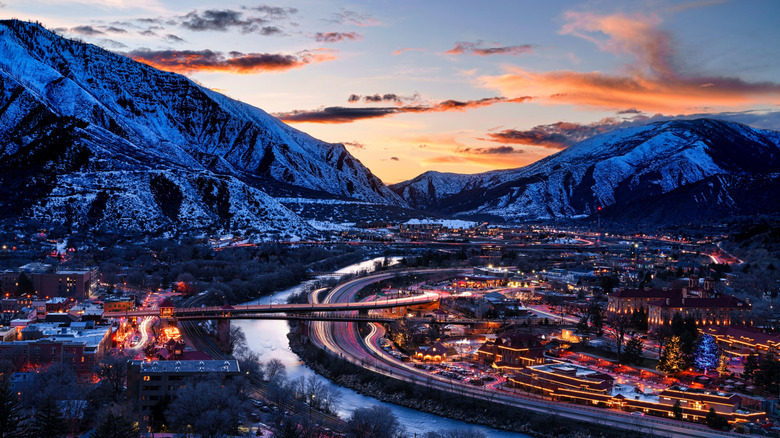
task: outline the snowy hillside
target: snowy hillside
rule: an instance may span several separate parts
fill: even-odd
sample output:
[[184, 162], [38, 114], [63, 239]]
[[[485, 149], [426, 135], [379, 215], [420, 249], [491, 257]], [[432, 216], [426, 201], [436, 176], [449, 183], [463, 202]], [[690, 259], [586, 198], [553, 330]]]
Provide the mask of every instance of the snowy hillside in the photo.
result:
[[[0, 201], [15, 214], [31, 214], [37, 217], [60, 218], [54, 206], [63, 199], [78, 199], [76, 211], [85, 212], [105, 183], [118, 181], [115, 173], [101, 176], [100, 172], [134, 172], [155, 171], [165, 173], [191, 205], [202, 204], [202, 193], [191, 189], [198, 184], [191, 172], [229, 185], [230, 204], [236, 206], [245, 200], [237, 194], [247, 192], [278, 213], [271, 216], [280, 218], [291, 213], [267, 196], [261, 196], [266, 184], [291, 187], [285, 192], [295, 192], [295, 187], [332, 196], [400, 207], [407, 205], [339, 144], [324, 143], [288, 126], [263, 111], [201, 87], [180, 75], [164, 72], [88, 44], [61, 38], [36, 24], [10, 20], [0, 22], [0, 168], [3, 187], [25, 188], [30, 196], [6, 194]], [[137, 197], [135, 208], [107, 212], [125, 217], [126, 212], [154, 208], [147, 218], [163, 217], [160, 205], [149, 204], [149, 192]], [[263, 228], [272, 220], [250, 208], [237, 215]], [[123, 205], [133, 197], [114, 190], [102, 191], [110, 195], [106, 205]], [[178, 219], [190, 225], [202, 224], [202, 219], [183, 215]], [[136, 175], [118, 179], [131, 185]], [[148, 187], [139, 182], [139, 191]], [[86, 184], [83, 175], [90, 175]]]
[[687, 121], [670, 121], [619, 130], [596, 136], [523, 168], [490, 172], [476, 175], [441, 174], [429, 172], [414, 179], [390, 187], [414, 207], [454, 215], [494, 215], [510, 220], [569, 218], [591, 215], [598, 206], [619, 205], [656, 197], [716, 175], [768, 174], [780, 171], [780, 133], [752, 128], [741, 124], [706, 119]]

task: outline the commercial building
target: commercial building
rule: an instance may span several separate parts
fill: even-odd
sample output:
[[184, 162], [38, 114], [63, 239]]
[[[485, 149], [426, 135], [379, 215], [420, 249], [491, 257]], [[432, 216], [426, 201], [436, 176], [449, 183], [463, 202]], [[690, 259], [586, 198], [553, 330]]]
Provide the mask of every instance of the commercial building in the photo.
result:
[[211, 377], [231, 378], [241, 374], [237, 360], [177, 360], [175, 361], [132, 361], [128, 369], [127, 380], [128, 396], [131, 402], [144, 421], [149, 420], [152, 409], [167, 397], [174, 396], [177, 390], [185, 386], [188, 379]]
[[20, 286], [20, 278], [24, 275], [30, 282], [31, 288], [28, 292], [39, 297], [60, 297], [71, 298], [77, 301], [85, 299], [92, 293], [97, 281], [97, 269], [57, 270], [53, 265], [38, 263], [31, 263], [14, 270], [10, 270], [0, 273], [0, 288], [3, 294], [15, 296], [25, 292], [24, 285]]
[[529, 334], [521, 333], [517, 333], [509, 336], [499, 337], [494, 340], [487, 340], [477, 351], [479, 362], [490, 365], [504, 372], [516, 370], [524, 367], [543, 364], [545, 361], [544, 353], [545, 347], [538, 341], [537, 337]]
[[31, 324], [19, 331], [23, 339], [0, 343], [0, 360], [8, 360], [21, 370], [38, 365], [46, 366], [55, 363], [68, 364], [81, 379], [91, 376], [96, 365], [111, 346], [111, 328], [107, 326], [91, 328], [81, 327], [60, 327], [56, 324]]

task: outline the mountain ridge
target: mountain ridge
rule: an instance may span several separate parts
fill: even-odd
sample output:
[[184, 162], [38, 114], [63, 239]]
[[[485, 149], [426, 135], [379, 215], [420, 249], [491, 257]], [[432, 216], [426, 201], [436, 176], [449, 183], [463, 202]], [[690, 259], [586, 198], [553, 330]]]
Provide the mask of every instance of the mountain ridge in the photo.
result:
[[[171, 171], [171, 179], [191, 187], [194, 180], [184, 184], [187, 172], [206, 173], [213, 183], [233, 185], [238, 181], [249, 189], [263, 191], [264, 182], [271, 182], [277, 188], [286, 185], [291, 193], [301, 186], [304, 192], [390, 205], [403, 208], [407, 205], [346, 150], [343, 144], [323, 142], [284, 124], [260, 109], [224, 96], [198, 85], [181, 75], [161, 71], [92, 45], [62, 38], [36, 24], [4, 19], [0, 24], [0, 168], [9, 172], [1, 177], [4, 187], [33, 188], [34, 196], [26, 202], [13, 194], [0, 199], [0, 203], [32, 214], [36, 217], [62, 217], [46, 209], [54, 204], [46, 197], [58, 188], [56, 199], [77, 204], [76, 211], [89, 211], [95, 199], [101, 172]], [[214, 206], [205, 206], [202, 190], [184, 190], [184, 197], [210, 211], [214, 221], [218, 216]], [[67, 192], [69, 175], [78, 173], [79, 189]], [[124, 181], [130, 190], [136, 182], [150, 191], [152, 187], [128, 176]], [[269, 197], [264, 201], [280, 212], [287, 209]], [[196, 224], [183, 215], [178, 219], [188, 226]], [[261, 216], [252, 221], [263, 228], [265, 219]], [[158, 212], [165, 206], [142, 203]], [[169, 214], [166, 225], [177, 225]], [[282, 216], [295, 217], [288, 209]], [[78, 190], [90, 192], [83, 197]], [[93, 182], [86, 183], [89, 174]], [[230, 202], [238, 207], [237, 199]]]
[[742, 124], [711, 119], [675, 120], [616, 130], [589, 138], [564, 150], [521, 168], [491, 171], [473, 175], [427, 172], [411, 180], [389, 186], [415, 208], [456, 216], [489, 215], [500, 217], [507, 221], [522, 220], [572, 219], [593, 214], [597, 208], [650, 199], [716, 175], [766, 174], [780, 171], [780, 133], [750, 127]]

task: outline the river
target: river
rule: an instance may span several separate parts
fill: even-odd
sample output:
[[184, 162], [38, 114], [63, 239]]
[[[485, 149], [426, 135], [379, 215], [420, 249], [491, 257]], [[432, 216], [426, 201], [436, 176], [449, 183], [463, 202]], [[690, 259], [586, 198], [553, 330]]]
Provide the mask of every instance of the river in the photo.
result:
[[[523, 438], [529, 435], [507, 432], [472, 424], [414, 410], [378, 400], [369, 396], [362, 395], [348, 388], [339, 387], [323, 377], [316, 374], [304, 364], [298, 356], [290, 350], [287, 337], [290, 330], [286, 321], [266, 320], [235, 320], [230, 323], [242, 328], [246, 336], [249, 347], [260, 355], [263, 363], [273, 358], [281, 360], [287, 368], [288, 377], [292, 379], [314, 375], [325, 384], [337, 388], [340, 394], [339, 415], [343, 418], [348, 418], [354, 409], [378, 404], [390, 408], [405, 428], [408, 436], [421, 436], [429, 431], [441, 431], [453, 429], [475, 429], [483, 432], [490, 438]], [[307, 285], [303, 284], [254, 302], [255, 303], [286, 303], [288, 296], [303, 289]], [[374, 261], [382, 258], [363, 262], [337, 271], [344, 274], [373, 269]]]

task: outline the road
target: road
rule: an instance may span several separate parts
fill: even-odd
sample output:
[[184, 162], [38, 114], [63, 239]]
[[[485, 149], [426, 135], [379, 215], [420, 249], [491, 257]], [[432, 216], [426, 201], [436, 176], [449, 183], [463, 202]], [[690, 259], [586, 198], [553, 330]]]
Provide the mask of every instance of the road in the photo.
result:
[[[639, 417], [621, 411], [556, 402], [534, 395], [514, 393], [506, 390], [497, 391], [486, 388], [475, 387], [418, 370], [385, 353], [376, 344], [380, 330], [374, 323], [366, 340], [362, 339], [358, 333], [356, 323], [316, 321], [310, 324], [310, 337], [315, 344], [350, 362], [388, 377], [453, 393], [457, 396], [467, 396], [478, 399], [519, 407], [529, 411], [545, 414], [550, 414], [574, 420], [589, 422], [622, 429], [636, 433], [646, 433], [680, 437], [717, 437], [736, 436], [736, 434], [715, 431], [700, 425], [650, 416]], [[322, 301], [324, 303], [352, 301], [361, 289], [372, 283], [386, 279], [394, 274], [379, 274], [350, 281], [332, 289]], [[427, 271], [415, 271], [422, 274]]]

